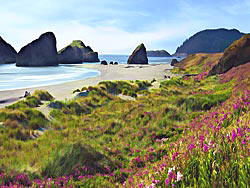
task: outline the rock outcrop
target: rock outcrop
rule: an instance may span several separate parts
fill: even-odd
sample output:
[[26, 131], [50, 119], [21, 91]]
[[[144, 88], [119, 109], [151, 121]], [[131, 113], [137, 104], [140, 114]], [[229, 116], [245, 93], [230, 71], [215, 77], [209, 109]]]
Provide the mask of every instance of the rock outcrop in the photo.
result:
[[204, 30], [197, 33], [184, 42], [181, 46], [177, 48], [175, 55], [183, 54], [187, 54], [187, 55], [191, 54], [200, 53], [217, 53], [222, 52], [228, 47], [236, 40], [240, 39], [244, 34], [235, 29], [230, 30], [224, 29], [211, 29], [209, 30]]
[[171, 56], [167, 51], [163, 50], [156, 50], [154, 51], [147, 51], [147, 57], [171, 57]]
[[143, 43], [141, 44], [133, 51], [132, 56], [131, 54], [128, 60], [127, 64], [148, 64], [148, 61], [146, 49]]
[[226, 72], [232, 68], [250, 62], [250, 34], [246, 34], [248, 35], [245, 35], [240, 39], [234, 42], [231, 46], [226, 49], [223, 55], [219, 61], [218, 64], [215, 65], [209, 73], [209, 75], [221, 74]]
[[13, 47], [0, 37], [0, 64], [6, 64], [15, 63], [16, 59], [16, 57], [17, 53]]
[[58, 54], [60, 64], [72, 64], [86, 62], [99, 62], [98, 53], [93, 51], [90, 46], [85, 46], [83, 42], [79, 40], [74, 40], [71, 44], [59, 51], [59, 56]]
[[171, 66], [176, 66], [174, 65], [180, 62], [176, 59], [172, 59], [171, 64]]
[[106, 60], [102, 60], [104, 61], [101, 61], [101, 65], [108, 65], [107, 61]]
[[47, 32], [47, 33], [42, 34], [39, 38], [30, 43], [22, 48], [17, 55], [16, 62], [16, 66], [30, 66], [34, 67], [43, 66], [54, 66], [58, 65], [58, 57], [56, 45], [56, 39], [55, 35], [51, 32]]

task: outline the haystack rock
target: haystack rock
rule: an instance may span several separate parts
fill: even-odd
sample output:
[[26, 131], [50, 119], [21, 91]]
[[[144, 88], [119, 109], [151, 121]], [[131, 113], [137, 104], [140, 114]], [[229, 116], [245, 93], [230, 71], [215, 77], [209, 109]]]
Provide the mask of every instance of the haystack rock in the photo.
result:
[[15, 63], [16, 59], [16, 57], [17, 53], [13, 47], [0, 37], [0, 64], [6, 64]]
[[127, 64], [148, 64], [148, 61], [146, 49], [143, 43], [141, 44], [133, 51], [132, 56], [131, 54], [128, 60]]
[[55, 35], [51, 32], [47, 32], [47, 33], [42, 34], [39, 38], [30, 43], [22, 48], [17, 55], [16, 62], [16, 66], [38, 67], [41, 66], [57, 66], [58, 64], [58, 57], [56, 45], [56, 39]]
[[246, 34], [248, 35], [245, 35], [240, 39], [236, 41], [230, 46], [225, 50], [223, 55], [219, 61], [218, 64], [215, 65], [209, 73], [209, 75], [221, 74], [226, 72], [232, 68], [250, 62], [250, 34]]
[[99, 62], [98, 53], [93, 51], [90, 46], [85, 46], [83, 42], [79, 40], [74, 40], [71, 44], [59, 51], [59, 56], [58, 54], [60, 64], [72, 64], [86, 62]]

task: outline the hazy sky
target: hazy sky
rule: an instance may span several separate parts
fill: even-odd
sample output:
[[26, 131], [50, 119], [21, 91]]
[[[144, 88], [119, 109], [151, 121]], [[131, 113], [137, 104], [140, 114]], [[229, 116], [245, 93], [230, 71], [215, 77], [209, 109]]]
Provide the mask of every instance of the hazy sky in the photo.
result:
[[140, 43], [144, 43], [147, 49], [165, 49], [171, 53], [174, 53], [177, 47], [187, 38], [201, 30], [224, 27], [229, 29], [234, 28], [246, 33], [250, 32], [250, 0], [12, 0], [8, 1], [4, 0], [0, 0], [0, 35], [17, 50], [28, 43], [37, 38], [44, 32], [49, 31], [53, 31], [57, 38], [57, 48], [60, 49], [68, 44], [75, 39], [80, 39], [86, 44], [91, 46], [95, 50], [102, 54], [106, 53], [119, 54], [128, 54]]

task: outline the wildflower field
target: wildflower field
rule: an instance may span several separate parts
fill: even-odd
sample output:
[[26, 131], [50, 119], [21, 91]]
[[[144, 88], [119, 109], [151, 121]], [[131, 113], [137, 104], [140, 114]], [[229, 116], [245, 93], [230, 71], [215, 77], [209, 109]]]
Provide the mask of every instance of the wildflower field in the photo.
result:
[[[88, 91], [88, 95], [67, 101], [54, 101], [52, 96], [48, 92], [40, 91], [22, 101], [0, 110], [0, 163], [0, 186], [13, 187], [169, 187], [248, 187], [250, 183], [249, 143], [250, 107], [250, 63], [232, 69], [225, 74], [207, 77], [207, 66], [214, 56], [197, 65], [193, 64], [191, 69], [174, 69], [174, 73], [192, 73], [195, 68], [197, 76], [185, 77], [174, 77], [169, 80], [161, 81], [159, 88], [151, 88], [151, 83], [147, 81], [108, 81], [100, 83], [96, 86], [78, 89], [84, 91]], [[50, 109], [49, 115], [45, 115], [36, 108], [43, 103], [54, 107]], [[127, 100], [120, 98], [119, 94], [127, 95], [134, 98], [134, 100]], [[40, 130], [41, 135], [36, 134]], [[195, 66], [200, 66], [196, 70]]]

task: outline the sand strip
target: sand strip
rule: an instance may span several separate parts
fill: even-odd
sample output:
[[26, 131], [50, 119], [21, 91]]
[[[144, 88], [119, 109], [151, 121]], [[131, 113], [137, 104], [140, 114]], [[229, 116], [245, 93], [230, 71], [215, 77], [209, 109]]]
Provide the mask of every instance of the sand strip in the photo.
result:
[[82, 80], [63, 83], [61, 84], [47, 86], [43, 86], [31, 88], [20, 89], [12, 90], [0, 91], [0, 108], [2, 108], [13, 103], [19, 99], [19, 97], [23, 96], [25, 91], [33, 92], [34, 90], [39, 89], [46, 90], [54, 96], [58, 100], [70, 99], [72, 96], [72, 92], [76, 89], [84, 87], [82, 86], [97, 85], [100, 81], [113, 80], [148, 80], [150, 81], [155, 78], [157, 80], [163, 80], [165, 75], [168, 76], [173, 76], [170, 71], [172, 67], [168, 64], [148, 65], [129, 65], [125, 64], [117, 65], [106, 65], [108, 66], [97, 64], [83, 64], [79, 65], [75, 65], [85, 68], [90, 68], [99, 70], [102, 73], [99, 76]]

